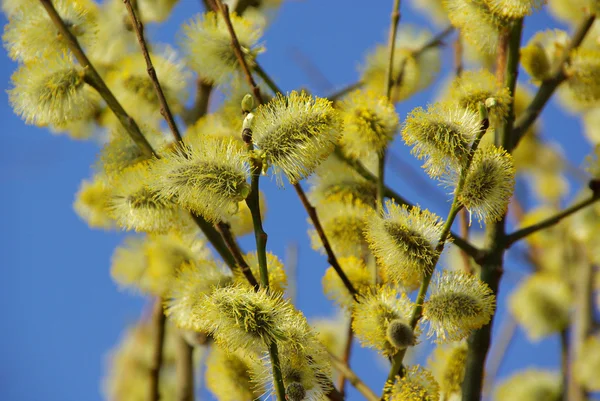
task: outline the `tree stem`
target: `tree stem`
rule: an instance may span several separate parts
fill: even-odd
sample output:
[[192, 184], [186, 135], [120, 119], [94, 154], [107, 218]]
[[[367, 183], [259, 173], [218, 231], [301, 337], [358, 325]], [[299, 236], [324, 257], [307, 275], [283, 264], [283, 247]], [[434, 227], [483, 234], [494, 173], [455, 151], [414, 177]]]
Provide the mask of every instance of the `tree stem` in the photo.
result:
[[177, 354], [176, 371], [177, 375], [176, 390], [176, 399], [179, 401], [194, 401], [194, 365], [193, 354], [194, 348], [185, 339], [183, 335], [179, 332], [177, 340]]
[[160, 373], [163, 357], [163, 348], [165, 332], [165, 324], [166, 318], [163, 310], [162, 301], [160, 297], [156, 299], [153, 309], [152, 316], [153, 342], [152, 347], [152, 358], [149, 370], [149, 401], [158, 401], [160, 398], [160, 391], [159, 387], [160, 377]]

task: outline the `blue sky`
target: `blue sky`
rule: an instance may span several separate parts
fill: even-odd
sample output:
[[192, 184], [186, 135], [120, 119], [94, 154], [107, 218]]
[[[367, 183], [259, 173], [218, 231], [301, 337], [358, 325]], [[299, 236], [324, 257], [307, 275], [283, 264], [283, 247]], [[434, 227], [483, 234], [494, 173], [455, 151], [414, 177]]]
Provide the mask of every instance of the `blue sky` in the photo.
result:
[[[81, 180], [89, 177], [99, 145], [93, 142], [76, 142], [24, 124], [11, 110], [6, 93], [15, 65], [3, 51], [0, 57], [0, 110], [3, 129], [0, 135], [0, 182], [2, 193], [0, 210], [3, 277], [0, 281], [0, 296], [3, 312], [0, 348], [0, 399], [7, 401], [45, 400], [49, 401], [102, 400], [100, 389], [107, 352], [119, 339], [123, 329], [136, 320], [147, 303], [140, 297], [120, 291], [109, 277], [109, 262], [113, 250], [126, 234], [91, 230], [72, 211], [72, 202]], [[320, 95], [358, 80], [358, 65], [371, 47], [386, 40], [392, 1], [290, 0], [285, 3], [263, 38], [267, 50], [260, 58], [261, 63], [285, 91], [305, 87]], [[306, 234], [306, 216], [292, 188], [278, 189], [273, 181], [263, 180], [263, 189], [267, 194], [269, 208], [265, 228], [269, 235], [268, 249], [283, 257], [287, 244], [298, 244], [299, 250], [297, 306], [309, 316], [325, 316], [335, 312], [322, 294], [320, 281], [327, 264], [325, 258], [311, 249]], [[545, 137], [561, 141], [567, 159], [580, 166], [590, 147], [580, 133], [580, 123], [563, 113], [552, 102], [543, 114]], [[558, 342], [556, 337], [531, 345], [519, 334], [508, 354], [500, 375], [528, 366], [558, 366]], [[418, 172], [389, 168], [387, 176], [390, 184], [411, 200], [444, 216], [449, 205], [448, 200], [414, 190], [413, 175], [426, 176]], [[150, 38], [172, 44], [179, 24], [201, 10], [198, 0], [181, 0], [169, 21], [159, 28], [147, 26]], [[388, 368], [374, 357], [375, 352], [355, 348], [352, 365], [378, 393]], [[318, 68], [332, 87], [315, 83], [298, 64], [295, 56], [299, 51]], [[542, 13], [526, 20], [524, 38], [528, 38], [537, 30], [561, 25]], [[440, 79], [431, 89], [397, 106], [401, 119], [416, 105], [425, 105], [435, 92]], [[402, 4], [402, 24], [429, 25], [426, 19], [414, 13], [407, 4]], [[506, 293], [521, 268], [510, 259], [507, 265], [508, 274], [500, 292]], [[399, 139], [393, 145], [393, 153], [413, 166], [418, 166]], [[451, 65], [451, 49], [444, 49], [445, 72]], [[244, 249], [253, 249], [252, 237], [242, 240]], [[361, 399], [354, 392], [350, 399]], [[502, 322], [502, 307], [497, 322]]]

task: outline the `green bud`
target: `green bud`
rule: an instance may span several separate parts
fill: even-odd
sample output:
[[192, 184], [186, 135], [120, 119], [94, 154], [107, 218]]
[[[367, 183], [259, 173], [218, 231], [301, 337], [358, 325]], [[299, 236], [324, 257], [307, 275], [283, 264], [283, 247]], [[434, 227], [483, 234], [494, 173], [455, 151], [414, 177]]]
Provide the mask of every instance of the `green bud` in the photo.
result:
[[254, 108], [255, 104], [253, 96], [250, 94], [246, 94], [243, 98], [241, 104], [242, 112], [247, 113], [251, 112]]
[[387, 328], [386, 332], [386, 336], [388, 340], [392, 345], [398, 349], [404, 349], [415, 344], [415, 338], [414, 333], [412, 328], [402, 320], [397, 319], [390, 322]]

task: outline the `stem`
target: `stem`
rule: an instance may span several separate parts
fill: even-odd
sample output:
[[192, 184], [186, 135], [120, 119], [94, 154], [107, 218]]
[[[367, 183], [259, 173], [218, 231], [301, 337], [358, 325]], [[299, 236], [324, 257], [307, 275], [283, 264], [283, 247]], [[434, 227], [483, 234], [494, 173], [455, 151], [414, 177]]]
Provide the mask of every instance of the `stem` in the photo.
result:
[[[468, 339], [469, 347], [467, 357], [465, 375], [462, 387], [462, 401], [479, 401], [481, 398], [485, 363], [491, 340], [491, 333], [494, 315], [492, 315], [489, 323], [473, 332]], [[503, 269], [503, 261], [506, 237], [505, 228], [506, 214], [500, 220], [488, 228], [487, 254], [481, 265], [480, 279], [489, 286], [493, 294], [497, 297], [499, 284]], [[515, 93], [519, 62], [519, 51], [522, 33], [523, 19], [514, 21], [510, 31], [506, 32], [507, 38], [500, 41], [507, 44], [506, 71], [505, 75], [506, 81], [505, 86], [509, 88], [511, 95]], [[514, 107], [511, 101], [508, 115], [504, 125], [497, 130], [495, 140], [496, 144], [502, 146], [508, 151], [512, 151], [512, 131], [514, 120]], [[505, 67], [498, 66], [498, 71]]]
[[185, 339], [182, 334], [178, 334], [177, 339], [177, 353], [176, 372], [177, 376], [176, 389], [176, 396], [178, 401], [194, 401], [194, 371], [193, 354], [194, 348]]
[[377, 401], [380, 399], [345, 363], [332, 353], [329, 353], [334, 368], [338, 370], [343, 376], [347, 377], [349, 382], [369, 401]]
[[565, 398], [566, 394], [570, 392], [572, 381], [573, 383], [571, 372], [569, 368], [569, 343], [568, 328], [564, 328], [560, 333], [560, 344], [561, 366], [562, 380], [563, 378], [562, 389], [563, 397], [560, 399], [569, 400], [573, 400], [570, 398]]
[[106, 85], [104, 81], [85, 54], [74, 35], [70, 31], [52, 4], [51, 0], [39, 0], [42, 5], [66, 42], [69, 48], [85, 71], [84, 80], [100, 94], [108, 106], [119, 120], [131, 138], [137, 145], [145, 156], [151, 157], [156, 155], [150, 144], [143, 135], [137, 123], [127, 113]]
[[321, 224], [315, 208], [310, 203], [304, 191], [299, 183], [295, 183], [294, 187], [303, 205], [306, 210], [321, 241], [324, 249], [328, 257], [328, 262], [334, 269], [352, 296], [357, 300], [358, 293], [349, 279], [341, 267]]
[[555, 67], [550, 77], [543, 81], [531, 103], [519, 118], [515, 121], [512, 137], [512, 148], [516, 147], [529, 128], [536, 120], [548, 101], [551, 97], [558, 86], [567, 79], [563, 69], [570, 59], [571, 52], [579, 46], [590, 29], [595, 19], [595, 15], [589, 15], [584, 19], [575, 32], [571, 40], [564, 50], [563, 56]]
[[154, 333], [154, 338], [151, 364], [149, 368], [149, 401], [156, 401], [160, 400], [159, 385], [160, 369], [162, 364], [163, 356], [163, 347], [165, 332], [165, 324], [166, 318], [163, 311], [162, 300], [160, 297], [156, 299], [153, 309], [152, 316], [152, 326]]
[[508, 352], [510, 346], [515, 337], [516, 331], [518, 324], [510, 315], [507, 314], [502, 325], [502, 330], [497, 341], [494, 342], [494, 346], [491, 351], [491, 353], [486, 371], [483, 389], [483, 397], [487, 399], [492, 390], [494, 381], [503, 362]]
[[144, 36], [144, 27], [142, 23], [138, 18], [134, 9], [131, 4], [130, 0], [123, 0], [129, 14], [139, 43], [147, 66], [147, 72], [152, 82], [160, 104], [160, 113], [166, 121], [176, 141], [179, 142], [183, 139], [175, 122], [169, 106], [164, 95], [164, 93], [160, 84], [148, 50]]
[[507, 248], [516, 242], [536, 232], [552, 226], [558, 223], [563, 219], [594, 203], [600, 199], [600, 191], [594, 193], [589, 197], [576, 203], [568, 208], [540, 222], [516, 231], [511, 234], [507, 235], [506, 242], [506, 246]]

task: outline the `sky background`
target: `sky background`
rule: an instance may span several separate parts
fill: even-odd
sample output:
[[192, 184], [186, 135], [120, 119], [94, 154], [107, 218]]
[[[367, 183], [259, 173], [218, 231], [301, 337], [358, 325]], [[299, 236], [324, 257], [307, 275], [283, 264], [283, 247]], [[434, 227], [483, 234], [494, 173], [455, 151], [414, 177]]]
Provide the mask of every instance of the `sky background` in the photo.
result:
[[[124, 328], [137, 320], [148, 300], [119, 290], [111, 280], [109, 270], [111, 254], [127, 234], [89, 229], [72, 210], [74, 195], [83, 179], [89, 178], [100, 144], [93, 142], [77, 142], [25, 124], [12, 112], [6, 92], [16, 66], [3, 51], [0, 57], [0, 120], [2, 125], [0, 137], [0, 222], [2, 277], [0, 281], [0, 298], [3, 312], [0, 334], [0, 401], [49, 401], [102, 400], [101, 381], [104, 374], [107, 353], [119, 340]], [[322, 96], [359, 79], [358, 67], [373, 45], [386, 42], [392, 1], [307, 0], [285, 2], [262, 39], [268, 50], [260, 56], [260, 62], [284, 91], [305, 87]], [[268, 249], [282, 257], [289, 243], [299, 247], [297, 306], [309, 317], [331, 316], [336, 311], [322, 294], [321, 278], [327, 266], [326, 259], [311, 249], [306, 234], [307, 218], [291, 186], [280, 189], [269, 179], [262, 181], [269, 205], [265, 226], [269, 236]], [[450, 203], [440, 192], [424, 195], [422, 186], [414, 181], [415, 176], [427, 179], [398, 138], [392, 148], [395, 155], [416, 168], [388, 168], [387, 181], [409, 199], [444, 216]], [[575, 165], [581, 165], [591, 147], [582, 136], [580, 123], [557, 108], [552, 102], [543, 113], [544, 137], [562, 142], [565, 156]], [[519, 332], [499, 373], [501, 378], [523, 367], [558, 367], [558, 340], [552, 338], [530, 345]], [[380, 392], [388, 367], [374, 352], [355, 346], [351, 365], [376, 392]], [[181, 0], [168, 21], [159, 28], [149, 25], [146, 29], [151, 40], [173, 44], [178, 27], [201, 9], [197, 0]], [[452, 64], [451, 48], [443, 49], [444, 70], [432, 88], [397, 106], [402, 120], [411, 109], [432, 99]], [[524, 41], [537, 30], [563, 26], [543, 12], [525, 20]], [[503, 305], [504, 297], [522, 274], [522, 266], [509, 258], [498, 304]], [[434, 32], [441, 31], [403, 2], [401, 24], [429, 25]], [[313, 78], [297, 62], [299, 52], [319, 70], [328, 83]], [[255, 249], [252, 236], [242, 239], [243, 249]], [[504, 310], [501, 306], [496, 320], [496, 332], [503, 322]], [[361, 399], [352, 389], [350, 399]]]

